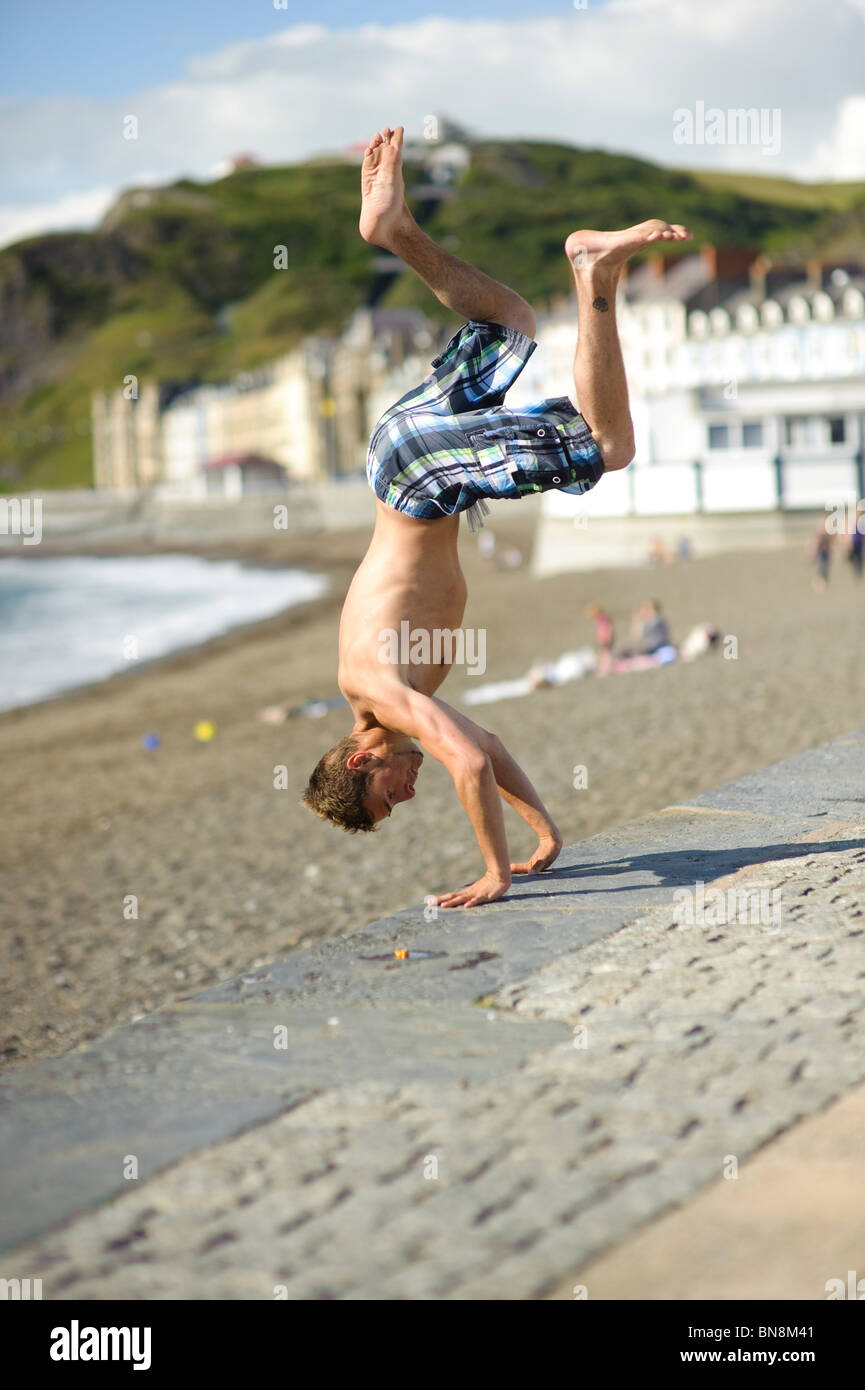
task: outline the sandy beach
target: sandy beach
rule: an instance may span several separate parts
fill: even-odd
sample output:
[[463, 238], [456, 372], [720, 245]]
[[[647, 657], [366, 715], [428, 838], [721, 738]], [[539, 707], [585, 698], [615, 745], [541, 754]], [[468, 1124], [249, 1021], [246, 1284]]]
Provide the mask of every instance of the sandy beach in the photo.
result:
[[[374, 835], [347, 836], [315, 819], [298, 801], [312, 764], [348, 729], [346, 710], [272, 726], [257, 718], [262, 707], [334, 695], [338, 609], [368, 535], [350, 532], [274, 542], [245, 553], [249, 559], [317, 570], [333, 581], [328, 597], [99, 685], [0, 717], [5, 796], [0, 897], [1, 1054], [6, 1064], [63, 1054], [114, 1026], [327, 936], [335, 936], [396, 909], [423, 904], [425, 894], [456, 888], [480, 872], [479, 853], [445, 771], [427, 758], [415, 798]], [[531, 580], [525, 568], [501, 572], [479, 558], [475, 539], [464, 531], [461, 544], [470, 597], [464, 625], [486, 629], [486, 681], [522, 675], [531, 664], [592, 643], [584, 605], [594, 599], [609, 607], [624, 640], [632, 608], [650, 596], [660, 600], [676, 640], [701, 621], [738, 640], [735, 660], [717, 649], [691, 664], [585, 680], [467, 712], [501, 736], [532, 778], [568, 842], [729, 781], [865, 724], [862, 584], [839, 563], [825, 592], [815, 593], [802, 549], [691, 560], [665, 567]], [[530, 852], [533, 840], [518, 818], [505, 811], [513, 856]], [[454, 705], [474, 682], [456, 667], [440, 693]], [[532, 526], [515, 516], [507, 540], [529, 552]], [[205, 718], [218, 726], [212, 742], [196, 742], [192, 726]], [[574, 789], [574, 766], [586, 767], [588, 786]], [[274, 788], [274, 771], [286, 766], [288, 789]], [[141, 736], [153, 730], [162, 743], [148, 753]]]

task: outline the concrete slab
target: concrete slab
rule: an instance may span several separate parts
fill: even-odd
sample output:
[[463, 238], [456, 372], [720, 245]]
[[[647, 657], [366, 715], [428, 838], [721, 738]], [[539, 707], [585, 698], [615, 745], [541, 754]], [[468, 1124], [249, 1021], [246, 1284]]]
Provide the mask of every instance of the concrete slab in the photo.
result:
[[823, 817], [861, 821], [865, 815], [865, 779], [862, 774], [865, 763], [865, 730], [841, 737], [798, 756], [764, 768], [757, 773], [697, 797], [689, 804], [706, 808], [746, 811], [768, 814], [800, 815], [813, 820]]
[[320, 1009], [276, 1007], [260, 1000], [252, 1003], [195, 1003], [161, 1011], [131, 1027], [117, 1029], [86, 1050], [60, 1062], [40, 1062], [8, 1074], [0, 1088], [0, 1249], [60, 1222], [91, 1205], [115, 1197], [185, 1155], [280, 1115], [326, 1088], [386, 1077], [390, 1082], [500, 1080], [516, 1070], [536, 1048], [559, 1042], [570, 1030], [556, 1021], [527, 1028], [504, 1018], [494, 1030], [482, 1010], [449, 1006], [370, 1009], [341, 1008], [337, 1023]]

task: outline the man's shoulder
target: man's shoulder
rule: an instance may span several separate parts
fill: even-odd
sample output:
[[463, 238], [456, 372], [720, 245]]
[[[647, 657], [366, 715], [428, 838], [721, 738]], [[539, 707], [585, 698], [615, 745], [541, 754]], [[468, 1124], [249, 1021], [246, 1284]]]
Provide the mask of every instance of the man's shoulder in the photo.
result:
[[341, 665], [337, 673], [337, 683], [341, 693], [357, 712], [376, 716], [384, 705], [391, 704], [394, 700], [407, 698], [416, 689], [396, 670], [387, 663], [364, 662]]

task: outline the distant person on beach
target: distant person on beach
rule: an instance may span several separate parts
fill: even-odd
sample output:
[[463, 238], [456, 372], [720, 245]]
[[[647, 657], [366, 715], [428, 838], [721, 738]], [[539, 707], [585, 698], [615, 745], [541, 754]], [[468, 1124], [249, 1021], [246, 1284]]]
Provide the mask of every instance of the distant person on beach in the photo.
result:
[[632, 636], [635, 640], [616, 654], [618, 659], [652, 655], [660, 649], [671, 645], [669, 628], [657, 600], [649, 600], [635, 608], [632, 621]]
[[478, 550], [479, 554], [483, 560], [492, 562], [495, 556], [496, 540], [494, 533], [488, 528], [483, 528], [478, 537]]
[[828, 583], [833, 536], [824, 520], [818, 523], [811, 545], [811, 552], [815, 567], [815, 572], [811, 586], [818, 592], [826, 589]]
[[589, 603], [584, 610], [586, 616], [592, 620], [594, 627], [595, 639], [598, 655], [598, 664], [596, 670], [598, 675], [604, 675], [609, 671], [612, 660], [612, 651], [615, 639], [615, 634], [613, 621], [609, 613], [595, 603]]
[[647, 655], [653, 654], [661, 648], [671, 644], [668, 623], [662, 613], [660, 605], [657, 600], [648, 600], [642, 609], [641, 642], [641, 653]]
[[648, 563], [658, 565], [662, 564], [668, 565], [673, 563], [673, 556], [663, 540], [659, 537], [655, 537], [650, 543], [648, 553]]
[[852, 534], [847, 558], [856, 576], [861, 577], [863, 569], [863, 535], [857, 525]]
[[[405, 202], [401, 168], [403, 127], [376, 132], [363, 154], [360, 229], [363, 239], [392, 253], [416, 272], [444, 306], [466, 321], [432, 363], [432, 373], [381, 416], [372, 434], [366, 472], [377, 498], [374, 535], [345, 599], [340, 626], [338, 682], [355, 720], [349, 734], [322, 756], [310, 778], [303, 801], [323, 818], [349, 831], [371, 831], [401, 803], [414, 797], [424, 749], [447, 768], [476, 837], [485, 870], [473, 884], [431, 899], [444, 908], [495, 902], [507, 892], [515, 873], [537, 872], [551, 866], [563, 846], [559, 832], [528, 778], [496, 737], [435, 696], [453, 663], [453, 649], [421, 662], [400, 648], [398, 661], [382, 643], [397, 632], [454, 634], [462, 623], [467, 593], [457, 551], [460, 512], [465, 511], [472, 530], [482, 524], [486, 498], [511, 498], [555, 488], [583, 494], [607, 472], [625, 468], [634, 457], [634, 437], [615, 315], [617, 281], [629, 257], [658, 243], [688, 239], [688, 229], [654, 219], [619, 232], [576, 231], [566, 239], [565, 250], [576, 286], [580, 329], [573, 375], [581, 415], [566, 396], [515, 409], [504, 407], [504, 395], [535, 350], [535, 314], [523, 297], [437, 246], [417, 225]], [[537, 848], [527, 863], [510, 862], [501, 799], [508, 803], [537, 835]]]

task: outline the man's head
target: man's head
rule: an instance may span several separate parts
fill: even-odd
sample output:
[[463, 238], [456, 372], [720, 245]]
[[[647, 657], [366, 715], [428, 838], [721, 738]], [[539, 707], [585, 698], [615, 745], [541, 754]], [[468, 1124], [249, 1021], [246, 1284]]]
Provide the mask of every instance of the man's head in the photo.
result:
[[377, 728], [348, 735], [324, 755], [314, 769], [303, 797], [304, 803], [322, 817], [350, 832], [373, 831], [377, 823], [388, 816], [396, 804], [415, 797], [414, 786], [424, 754], [407, 736]]

